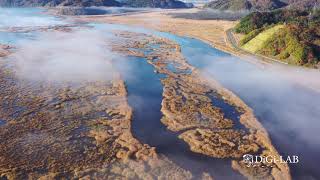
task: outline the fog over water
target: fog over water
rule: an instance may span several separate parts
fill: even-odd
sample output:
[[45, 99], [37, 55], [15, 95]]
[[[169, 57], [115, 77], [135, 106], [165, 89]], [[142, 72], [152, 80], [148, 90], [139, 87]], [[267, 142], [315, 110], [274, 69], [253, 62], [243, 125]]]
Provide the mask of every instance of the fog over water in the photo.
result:
[[104, 15], [109, 14], [118, 15], [127, 13], [131, 13], [147, 11], [156, 11], [161, 9], [151, 8], [141, 8], [121, 7], [103, 7], [99, 6], [101, 7], [59, 7], [54, 9], [54, 11], [58, 12], [58, 14], [67, 15]]
[[[296, 179], [316, 179], [320, 178], [320, 174], [317, 169], [317, 164], [320, 160], [318, 153], [320, 150], [320, 138], [319, 134], [320, 122], [320, 94], [298, 83], [289, 77], [295, 78], [295, 73], [299, 73], [299, 75], [305, 76], [309, 83], [319, 83], [318, 77], [320, 77], [319, 71], [295, 68], [293, 67], [284, 67], [281, 65], [271, 65], [266, 68], [262, 68], [239, 59], [228, 55], [219, 56], [210, 54], [202, 53], [190, 47], [186, 47], [183, 51], [192, 54], [192, 59], [202, 61], [199, 67], [206, 78], [212, 78], [217, 80], [227, 88], [235, 93], [251, 107], [258, 119], [264, 126], [270, 134], [273, 143], [279, 151], [281, 155], [298, 155], [301, 162], [297, 165], [291, 165], [291, 171]], [[192, 60], [192, 64], [197, 63]]]
[[19, 50], [8, 58], [10, 62], [13, 62], [17, 69], [16, 70], [18, 77], [25, 79], [43, 81], [41, 80], [54, 81], [70, 81], [77, 82], [86, 81], [107, 80], [112, 78], [114, 71], [110, 62], [114, 58], [116, 58], [116, 54], [111, 52], [107, 43], [107, 39], [103, 38], [103, 34], [98, 31], [90, 30], [83, 30], [81, 31], [77, 31], [70, 33], [54, 32], [46, 33], [39, 35], [36, 40], [23, 41], [18, 43]]
[[[275, 119], [272, 121], [265, 121], [265, 125], [269, 126], [268, 130], [271, 131], [275, 128], [284, 131], [293, 131], [296, 135], [296, 139], [299, 139], [305, 143], [315, 146], [320, 147], [320, 136], [317, 136], [320, 125], [319, 119], [320, 115], [320, 96], [318, 93], [304, 87], [287, 79], [285, 79], [281, 73], [289, 73], [287, 72], [282, 72], [277, 68], [259, 69], [248, 63], [242, 62], [235, 58], [220, 58], [209, 63], [202, 71], [210, 78], [215, 77], [220, 81], [239, 95], [256, 110], [256, 114], [262, 118]], [[306, 71], [306, 76], [310, 75]]]
[[[256, 115], [261, 116], [261, 121], [271, 126], [277, 124], [274, 128], [280, 125], [284, 126], [283, 130], [295, 132], [296, 138], [310, 145], [320, 147], [320, 136], [317, 136], [317, 131], [320, 127], [320, 123], [318, 120], [320, 116], [320, 93], [312, 90], [304, 84], [320, 85], [320, 71], [316, 70], [275, 64], [263, 66], [253, 64], [213, 48], [209, 45], [198, 40], [190, 38], [177, 38], [175, 39], [182, 44], [182, 52], [190, 64], [200, 69], [206, 78], [213, 78], [242, 98], [249, 106], [255, 110]], [[269, 118], [272, 115], [273, 122], [269, 121], [264, 121], [264, 117], [268, 115]], [[261, 60], [254, 60], [258, 62]]]
[[[132, 28], [131, 31], [140, 31], [148, 34], [150, 33], [162, 37], [168, 38], [177, 42], [181, 45], [183, 55], [190, 64], [200, 69], [205, 78], [212, 78], [218, 81], [225, 87], [233, 92], [252, 108], [258, 119], [268, 131], [273, 143], [282, 156], [292, 155], [298, 155], [300, 159], [300, 164], [290, 166], [294, 179], [320, 179], [320, 173], [317, 168], [320, 157], [317, 152], [320, 152], [320, 137], [318, 134], [320, 127], [320, 95], [319, 91], [311, 90], [309, 85], [316, 87], [320, 87], [320, 71], [316, 70], [275, 64], [265, 66], [256, 65], [213, 48], [208, 44], [192, 38], [182, 37], [176, 36], [169, 33], [156, 32], [138, 28]], [[262, 60], [254, 59], [258, 64]]]
[[[319, 91], [314, 91], [304, 85], [311, 85], [314, 87], [320, 87], [319, 79], [320, 75], [319, 70], [315, 70], [276, 64], [264, 66], [254, 64], [247, 62], [248, 58], [241, 59], [213, 48], [208, 44], [192, 38], [174, 37], [168, 36], [180, 43], [182, 47], [182, 52], [190, 64], [200, 69], [205, 78], [212, 78], [218, 81], [225, 87], [233, 92], [248, 104], [253, 110], [258, 119], [268, 131], [273, 143], [282, 156], [292, 155], [298, 155], [300, 160], [299, 164], [290, 165], [291, 171], [294, 179], [309, 180], [320, 179], [320, 173], [317, 168], [320, 157], [317, 152], [320, 152], [320, 137], [318, 134], [320, 127], [320, 96]], [[259, 62], [260, 60], [249, 58], [254, 62]]]
[[[110, 80], [114, 78], [117, 74], [115, 69], [110, 61], [125, 57], [111, 51], [111, 40], [116, 38], [111, 31], [105, 28], [100, 30], [93, 27], [73, 27], [71, 32], [56, 31], [52, 30], [45, 32], [34, 31], [26, 33], [17, 33], [8, 31], [4, 28], [20, 27], [22, 28], [36, 26], [44, 26], [61, 25], [70, 23], [69, 21], [44, 14], [44, 9], [28, 8], [0, 8], [0, 29], [3, 28], [3, 32], [0, 32], [1, 43], [14, 45], [17, 49], [5, 59], [11, 64], [18, 78], [24, 80], [38, 81], [63, 82], [103, 81]], [[124, 70], [129, 73], [128, 68], [123, 68], [118, 71]], [[123, 63], [123, 67], [127, 66]]]
[[[297, 179], [320, 179], [320, 173], [317, 168], [320, 161], [320, 138], [319, 134], [320, 124], [320, 94], [298, 84], [286, 77], [290, 76], [295, 78], [295, 72], [307, 77], [305, 81], [312, 83], [319, 83], [319, 71], [279, 66], [275, 65], [262, 68], [221, 52], [199, 41], [175, 36], [169, 34], [157, 33], [159, 35], [176, 40], [182, 45], [182, 52], [190, 63], [200, 69], [206, 78], [214, 78], [241, 98], [253, 109], [255, 114], [262, 123], [269, 133], [274, 144], [282, 155], [299, 155], [300, 163], [291, 167], [291, 171]], [[55, 82], [68, 81], [79, 82], [97, 80], [111, 80], [115, 74], [115, 69], [109, 61], [123, 57], [111, 51], [109, 40], [114, 37], [106, 29], [110, 31], [119, 29], [139, 32], [151, 32], [146, 30], [117, 25], [110, 25], [106, 28], [98, 27], [94, 30], [77, 30], [71, 33], [63, 32], [48, 32], [37, 35], [36, 40], [24, 40], [18, 42], [19, 50], [7, 58], [14, 66], [17, 74], [21, 79], [36, 81], [51, 81]], [[0, 8], [0, 28], [9, 27], [40, 26], [63, 24], [63, 22], [54, 17], [33, 15], [32, 10], [13, 9], [9, 10]], [[116, 70], [130, 73], [130, 66], [124, 63]], [[7, 37], [5, 33], [0, 38]]]
[[58, 17], [51, 16], [44, 14], [44, 10], [42, 9], [30, 8], [1, 8], [0, 6], [0, 30], [1, 28], [14, 27], [20, 27], [39, 26], [60, 25], [65, 24], [65, 22], [61, 21]]

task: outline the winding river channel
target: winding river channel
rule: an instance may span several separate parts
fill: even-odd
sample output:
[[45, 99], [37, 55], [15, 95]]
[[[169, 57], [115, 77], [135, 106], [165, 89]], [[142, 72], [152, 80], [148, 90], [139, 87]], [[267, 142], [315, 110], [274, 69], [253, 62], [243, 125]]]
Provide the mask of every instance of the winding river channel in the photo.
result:
[[[162, 124], [160, 120], [162, 116], [161, 110], [162, 94], [162, 85], [160, 81], [163, 75], [155, 73], [153, 67], [144, 59], [134, 57], [128, 61], [135, 75], [134, 79], [130, 76], [126, 77], [126, 73], [123, 74], [127, 85], [129, 105], [134, 108], [134, 115], [132, 125], [132, 131], [135, 137], [142, 142], [150, 145], [156, 148], [158, 152], [166, 156], [181, 167], [190, 171], [195, 177], [195, 179], [200, 179], [203, 172], [209, 173], [214, 177], [225, 179], [242, 179], [242, 177], [231, 169], [230, 164], [230, 160], [212, 158], [199, 154], [190, 151], [188, 146], [185, 142], [178, 138], [178, 133], [171, 132]], [[225, 112], [231, 117], [237, 117], [237, 114], [233, 114], [236, 110], [231, 106], [219, 100], [221, 107], [226, 107]]]
[[[197, 39], [179, 36], [168, 33], [139, 28], [113, 24], [89, 24], [98, 29], [119, 30], [144, 33], [166, 38], [176, 42], [181, 46], [181, 51], [189, 64], [201, 71], [206, 78], [213, 78], [225, 87], [235, 93], [251, 107], [258, 119], [268, 131], [273, 143], [281, 155], [298, 155], [300, 162], [290, 166], [292, 176], [296, 179], [320, 179], [320, 174], [317, 167], [320, 160], [320, 139], [318, 134], [320, 113], [320, 95], [314, 92], [289, 81], [281, 76], [281, 72], [271, 71], [267, 69], [263, 69], [217, 49]], [[188, 170], [198, 177], [205, 171], [220, 179], [227, 177], [231, 179], [243, 179], [241, 175], [231, 169], [230, 160], [210, 158], [190, 151], [188, 145], [178, 138], [176, 133], [169, 131], [160, 121], [161, 117], [162, 85], [160, 80], [164, 75], [155, 73], [153, 67], [145, 59], [137, 57], [132, 57], [122, 60], [132, 69], [130, 74], [124, 73], [123, 77], [127, 87], [129, 104], [134, 110], [132, 125], [133, 135], [140, 141], [156, 148], [159, 153], [163, 154], [180, 166]], [[14, 45], [22, 40], [37, 38], [36, 33], [19, 31], [19, 26], [24, 27], [62, 25], [66, 22], [59, 18], [43, 14], [41, 10], [31, 8], [27, 9], [7, 9], [0, 12], [0, 43]], [[227, 117], [237, 122], [239, 114], [233, 107], [222, 100], [217, 100], [219, 106]], [[14, 26], [18, 32], [8, 32], [8, 27], [11, 31]], [[5, 125], [4, 121], [0, 120], [0, 126]], [[134, 74], [134, 79], [130, 76]]]
[[299, 179], [307, 179], [320, 178], [320, 174], [317, 170], [317, 163], [320, 159], [317, 154], [320, 150], [320, 140], [317, 132], [320, 126], [318, 120], [320, 116], [320, 94], [289, 81], [281, 76], [282, 71], [278, 72], [264, 69], [219, 50], [204, 42], [193, 38], [178, 36], [170, 33], [154, 31], [136, 27], [134, 28], [122, 25], [108, 24], [108, 28], [122, 29], [130, 31], [141, 32], [167, 38], [178, 43], [181, 47], [182, 53], [189, 63], [200, 70], [208, 78], [213, 78], [219, 81], [222, 85], [236, 94], [248, 104], [253, 109], [255, 114], [268, 131], [274, 144], [282, 156], [298, 155], [300, 158], [300, 164], [295, 164], [290, 166], [293, 177]]

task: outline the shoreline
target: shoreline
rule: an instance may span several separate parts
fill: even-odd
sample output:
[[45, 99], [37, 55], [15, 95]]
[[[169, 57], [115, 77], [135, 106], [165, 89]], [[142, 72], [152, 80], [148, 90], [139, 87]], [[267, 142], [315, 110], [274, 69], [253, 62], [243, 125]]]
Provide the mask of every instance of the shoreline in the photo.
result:
[[[7, 102], [5, 107], [0, 105], [0, 138], [2, 142], [0, 146], [3, 150], [0, 154], [0, 179], [26, 179], [27, 177], [35, 179], [52, 179], [66, 177], [75, 179], [92, 177], [96, 179], [124, 178], [129, 179], [143, 178], [150, 179], [155, 176], [170, 177], [174, 175], [175, 179], [191, 179], [191, 174], [178, 166], [165, 156], [156, 153], [155, 148], [140, 142], [133, 135], [131, 129], [133, 117], [132, 107], [128, 103], [128, 92], [124, 81], [117, 72], [111, 80], [72, 82], [66, 81], [58, 83], [44, 81], [36, 85], [27, 79], [21, 79], [15, 74], [14, 67], [7, 67], [6, 61], [0, 61], [0, 77], [1, 87], [4, 93], [0, 95], [0, 100]], [[10, 55], [10, 46], [0, 45], [0, 59]], [[35, 167], [43, 168], [42, 172], [31, 169]], [[66, 29], [60, 29], [56, 32], [62, 32]], [[15, 103], [19, 101], [18, 108]]]
[[[229, 99], [233, 101], [235, 101], [238, 106], [242, 106], [242, 102], [244, 106], [248, 108], [244, 108], [246, 111], [248, 116], [241, 115], [243, 120], [241, 123], [248, 126], [247, 128], [252, 129], [259, 129], [257, 130], [252, 130], [266, 138], [259, 138], [259, 142], [260, 140], [262, 144], [269, 144], [273, 146], [271, 142], [267, 132], [265, 133], [267, 134], [264, 133], [266, 130], [263, 126], [261, 127], [253, 122], [251, 121], [255, 121], [255, 116], [252, 111], [254, 111], [249, 106], [244, 103], [247, 103], [241, 100], [237, 95], [227, 88], [226, 87], [219, 84], [221, 82], [216, 82], [216, 79], [212, 79], [212, 83], [210, 80], [206, 80], [205, 77], [199, 77], [202, 75], [199, 71], [195, 70], [193, 77], [189, 77], [188, 73], [190, 73], [189, 71], [183, 68], [181, 70], [181, 67], [185, 67], [184, 66], [180, 66], [180, 71], [179, 68], [170, 69], [168, 66], [166, 69], [171, 72], [175, 74], [177, 70], [188, 74], [186, 75], [179, 75], [179, 79], [184, 79], [181, 84], [180, 82], [177, 87], [171, 82], [175, 82], [175, 81], [171, 79], [167, 81], [163, 81], [163, 85], [166, 85], [166, 89], [169, 90], [173, 90], [173, 92], [178, 92], [182, 91], [183, 93], [188, 95], [185, 97], [192, 97], [189, 99], [195, 99], [199, 98], [202, 100], [206, 100], [202, 98], [205, 96], [193, 96], [194, 92], [186, 92], [184, 91], [185, 87], [190, 87], [187, 83], [196, 82], [195, 84], [200, 83], [197, 87], [202, 87], [201, 84], [203, 81], [203, 84], [212, 85], [212, 87], [204, 87], [203, 89], [209, 88], [218, 89], [216, 90], [221, 91], [222, 97], [227, 96], [227, 100]], [[140, 145], [137, 147], [133, 147], [131, 143], [137, 142], [131, 139], [135, 137], [130, 137], [130, 134], [124, 133], [126, 134], [122, 134], [116, 141], [116, 145], [121, 144], [119, 145], [125, 149], [123, 150], [119, 150], [118, 147], [114, 149], [116, 153], [116, 158], [126, 161], [128, 160], [128, 155], [132, 158], [131, 154], [132, 155], [138, 159], [144, 161], [148, 161], [149, 157], [153, 158], [154, 153], [154, 148], [153, 150], [151, 146], [146, 146], [142, 143], [143, 146], [140, 152], [140, 146]], [[107, 142], [113, 141], [109, 138], [105, 137], [106, 133], [105, 135], [104, 129], [96, 128], [89, 132], [91, 133], [88, 135], [92, 137], [90, 138], [95, 138], [98, 145], [104, 144], [105, 140]], [[185, 134], [185, 136], [186, 140], [190, 140], [191, 144], [192, 144], [193, 138], [194, 133], [198, 133], [199, 132], [203, 134], [203, 135], [207, 135], [211, 136], [209, 131], [212, 130], [215, 132], [222, 134], [226, 132], [224, 131], [216, 131], [213, 129], [200, 127], [201, 132], [197, 129], [192, 128], [192, 129], [188, 128], [185, 130], [190, 131], [189, 134]], [[170, 56], [166, 53], [159, 53], [160, 55], [158, 56], [163, 56], [164, 61], [156, 61], [160, 64], [157, 64], [157, 65], [160, 69], [153, 71], [157, 73], [161, 72], [161, 68], [163, 71], [163, 64], [168, 63], [170, 63], [171, 59], [175, 64], [179, 62], [183, 65], [185, 65], [181, 59], [177, 62], [170, 58], [165, 58], [168, 57], [181, 57], [179, 56]], [[121, 125], [119, 124], [114, 123], [116, 124], [111, 123], [103, 122], [99, 120], [93, 123], [88, 124], [90, 127], [98, 125], [104, 127], [102, 126], [112, 127], [110, 126], [115, 126], [117, 127]], [[127, 162], [125, 164], [121, 163], [123, 162], [117, 161], [117, 164], [121, 164], [121, 166], [134, 166], [139, 164], [135, 164], [135, 162], [130, 161], [128, 165]], [[242, 164], [237, 163], [233, 163], [232, 166], [238, 171], [242, 170], [241, 169]], [[188, 36], [196, 39], [200, 39], [201, 41], [206, 42], [215, 48], [220, 50], [220, 49], [204, 40], [203, 39], [192, 36]], [[151, 64], [153, 58], [152, 54], [149, 54], [147, 61]], [[180, 51], [181, 54], [181, 47], [179, 46], [172, 46], [175, 51]], [[127, 114], [125, 112], [127, 112], [131, 117], [130, 116], [131, 121], [130, 123], [132, 126], [132, 112], [124, 111], [123, 114]], [[165, 159], [166, 163], [165, 163], [167, 166], [169, 161], [170, 167], [175, 166], [174, 164], [170, 164], [172, 162], [169, 160]], [[176, 100], [173, 102], [168, 104], [172, 104], [178, 102], [179, 100], [178, 98], [173, 98]], [[57, 106], [58, 110], [57, 111], [60, 109], [64, 109], [63, 107], [65, 106]], [[148, 155], [143, 152], [141, 152], [145, 150], [149, 152], [151, 153]], [[134, 54], [138, 56], [142, 53], [138, 51]], [[125, 93], [126, 98], [127, 99], [123, 101], [128, 101], [128, 95], [126, 90], [126, 95]], [[113, 112], [108, 110], [106, 113], [109, 114], [114, 114]], [[198, 33], [200, 32], [192, 32], [196, 35], [202, 35]], [[83, 93], [85, 94], [86, 93], [91, 94], [91, 91], [87, 91]], [[90, 172], [85, 172], [83, 171], [81, 176]], [[92, 109], [92, 111], [101, 111], [98, 109]], [[183, 34], [183, 32], [180, 28], [180, 31], [177, 29], [176, 30]], [[118, 83], [124, 85], [124, 81], [122, 81]], [[283, 171], [287, 171], [285, 167], [282, 167]], [[189, 177], [189, 173], [182, 173]], [[201, 82], [196, 81], [196, 79], [200, 79], [202, 81]], [[170, 93], [167, 98], [167, 100], [169, 99], [170, 101]], [[130, 53], [134, 53], [134, 51], [130, 50], [129, 51]], [[195, 148], [194, 151], [196, 152], [199, 148]], [[248, 172], [242, 171], [242, 173], [246, 174]], [[5, 48], [5, 45], [3, 49], [5, 53], [6, 46]], [[76, 105], [79, 104], [75, 102], [72, 104]], [[257, 123], [262, 123], [256, 119]], [[221, 30], [220, 28], [219, 32], [224, 30], [224, 28]], [[127, 33], [123, 33], [123, 36], [126, 37], [125, 34]], [[203, 88], [194, 88], [197, 90]], [[208, 102], [212, 101], [210, 97]], [[250, 127], [250, 122], [254, 124], [251, 124], [252, 127]], [[127, 17], [127, 15], [123, 15], [123, 17]], [[71, 17], [76, 19], [78, 17], [74, 16], [76, 17]], [[153, 48], [151, 49], [155, 50], [158, 48]], [[192, 125], [192, 121], [188, 122]], [[177, 34], [172, 31], [171, 33], [175, 34]], [[140, 47], [139, 45], [139, 49], [140, 49], [144, 46]], [[223, 51], [229, 53], [227, 54], [232, 54], [226, 51], [225, 51]], [[210, 58], [210, 60], [215, 60], [212, 58]], [[1, 125], [1, 118], [0, 120], [0, 127]], [[74, 94], [71, 94], [71, 99], [73, 95]], [[113, 19], [116, 16], [112, 16]], [[186, 18], [185, 21], [189, 21]], [[134, 41], [138, 40], [134, 38]], [[97, 89], [101, 89], [98, 86]], [[68, 95], [71, 93], [65, 93]], [[92, 93], [93, 96], [96, 93]], [[137, 153], [136, 152], [137, 149], [139, 152]], [[163, 160], [161, 155], [161, 161]], [[101, 101], [104, 102], [103, 98]], [[176, 28], [179, 28], [179, 24], [178, 26]], [[0, 57], [1, 55], [1, 50], [0, 52]], [[156, 68], [156, 64], [153, 64], [155, 66]], [[160, 12], [155, 12], [158, 13], [162, 13]], [[239, 99], [239, 102], [236, 100]], [[129, 148], [129, 151], [126, 149]], [[157, 158], [156, 155], [154, 158]], [[287, 170], [290, 172], [290, 169]], [[130, 117], [126, 117], [126, 119], [128, 118]], [[272, 152], [273, 148], [271, 148]], [[173, 23], [174, 21], [170, 22]], [[226, 100], [225, 98], [222, 99]], [[179, 22], [182, 23], [182, 21]], [[226, 41], [226, 39], [223, 40]], [[144, 44], [145, 45], [143, 42], [142, 45]], [[120, 49], [123, 50], [123, 48]], [[219, 22], [221, 21], [216, 21]], [[157, 25], [160, 26], [162, 25]], [[120, 31], [115, 31], [118, 32]], [[220, 40], [222, 39], [217, 39]], [[203, 53], [198, 53], [201, 54]], [[189, 56], [184, 56], [187, 57]], [[259, 64], [261, 63], [256, 63]], [[273, 69], [276, 70], [278, 69]], [[208, 107], [210, 106], [209, 104]], [[108, 108], [111, 109], [113, 108]], [[251, 117], [252, 114], [252, 119]], [[178, 122], [180, 121], [175, 121]], [[112, 166], [114, 165], [109, 165]]]
[[[178, 18], [170, 17], [169, 13], [173, 12], [178, 13], [195, 12], [200, 10], [195, 8], [193, 9], [179, 9], [171, 10], [173, 9], [158, 11], [149, 11], [130, 13], [103, 15], [87, 15], [73, 16], [76, 20], [106, 23], [116, 23], [120, 24], [138, 26], [155, 30], [162, 32], [166, 32], [174, 34], [179, 36], [183, 36], [201, 40], [202, 41], [221, 51], [244, 59], [245, 55], [234, 48], [233, 48], [231, 43], [227, 39], [227, 31], [233, 27], [238, 21], [226, 20], [201, 20]], [[190, 26], [194, 25], [204, 28], [200, 30], [192, 28], [190, 32], [186, 27]], [[175, 22], [179, 23], [179, 25], [185, 23], [184, 27], [180, 29], [176, 27]], [[214, 34], [209, 34], [211, 33], [203, 29], [214, 28]], [[151, 18], [154, 18], [156, 23], [147, 24], [144, 22], [152, 21]], [[175, 26], [170, 29], [170, 25]], [[217, 25], [223, 25], [220, 27]]]
[[[160, 41], [162, 48], [167, 49], [172, 49], [172, 51], [156, 51], [147, 55], [141, 55], [138, 53], [131, 52], [131, 49], [140, 48], [150, 43], [141, 42], [143, 43], [135, 42], [127, 45], [127, 54], [145, 57], [148, 61], [156, 70], [159, 74], [166, 74], [166, 77], [162, 79], [163, 89], [163, 97], [161, 111], [163, 115], [161, 121], [169, 130], [179, 134], [179, 138], [187, 143], [191, 151], [205, 155], [212, 158], [232, 158], [231, 167], [247, 178], [254, 178], [258, 175], [254, 173], [240, 160], [241, 154], [252, 151], [258, 153], [268, 154], [277, 157], [281, 157], [273, 145], [266, 130], [253, 114], [253, 110], [249, 107], [237, 96], [222, 86], [216, 81], [211, 79], [207, 79], [195, 68], [188, 63], [181, 54], [180, 49], [177, 44], [165, 38], [154, 38], [156, 42]], [[219, 96], [223, 97], [223, 101], [231, 104], [242, 111], [239, 121], [244, 127], [244, 132], [238, 129], [235, 125], [231, 125], [229, 120], [219, 113], [215, 111], [215, 103], [208, 96], [211, 92], [216, 92]], [[275, 163], [271, 165], [270, 174], [265, 174], [265, 177], [272, 177], [275, 179], [291, 179], [290, 170], [286, 164]], [[203, 115], [207, 114], [214, 118], [209, 119], [207, 123], [203, 124], [196, 121], [195, 112], [199, 112]], [[174, 63], [178, 72], [174, 72], [166, 66], [171, 63]], [[213, 144], [207, 142], [203, 137], [213, 140]], [[214, 141], [214, 136], [220, 136], [218, 142]], [[223, 143], [218, 148], [214, 143]], [[265, 170], [256, 167], [255, 171]], [[236, 151], [231, 147], [239, 146]], [[235, 141], [238, 138], [242, 138], [239, 142]], [[216, 149], [223, 149], [223, 153]], [[223, 142], [228, 142], [231, 144], [224, 144]], [[126, 52], [126, 50], [121, 50], [121, 52]], [[238, 123], [232, 120], [234, 124]], [[187, 70], [191, 70], [190, 74]]]
[[[133, 13], [112, 15], [101, 15], [93, 16], [87, 15], [77, 16], [73, 16], [74, 19], [81, 22], [85, 21], [92, 22], [118, 24], [142, 27], [162, 32], [168, 32], [179, 36], [183, 36], [197, 39], [206, 43], [214, 48], [230, 55], [236, 57], [245, 62], [252, 64], [262, 70], [269, 70], [273, 72], [277, 72], [287, 80], [314, 92], [320, 93], [320, 81], [311, 77], [313, 77], [320, 72], [314, 69], [308, 69], [301, 67], [297, 67], [268, 61], [258, 56], [253, 56], [235, 48], [228, 38], [228, 30], [232, 29], [236, 25], [237, 21], [223, 20], [199, 20], [178, 18], [174, 18], [169, 15], [172, 12], [178, 13], [193, 12], [199, 11], [199, 9], [185, 9], [173, 10], [168, 10], [156, 11]], [[307, 75], [300, 73], [300, 71], [305, 71]]]

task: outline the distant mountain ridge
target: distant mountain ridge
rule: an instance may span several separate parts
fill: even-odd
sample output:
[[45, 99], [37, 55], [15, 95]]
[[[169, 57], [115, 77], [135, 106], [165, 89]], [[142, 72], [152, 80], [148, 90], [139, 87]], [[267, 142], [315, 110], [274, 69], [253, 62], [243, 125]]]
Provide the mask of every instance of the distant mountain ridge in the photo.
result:
[[302, 9], [308, 9], [320, 4], [320, 0], [215, 0], [205, 5], [205, 7], [214, 9], [225, 10], [261, 10], [259, 11], [272, 10], [287, 7]]
[[143, 7], [160, 8], [191, 8], [194, 6], [190, 3], [185, 3], [181, 1], [175, 0], [127, 0], [123, 1], [126, 6], [135, 7]]
[[315, 7], [319, 7], [320, 3], [320, 0], [288, 0], [288, 7], [291, 7], [300, 9], [311, 8], [317, 6]]
[[188, 8], [193, 7], [192, 4], [184, 3], [180, 1], [176, 0], [127, 0], [120, 2], [119, 2], [115, 0], [0, 0], [0, 6], [11, 7], [29, 7], [44, 6], [48, 7], [61, 6], [75, 6], [79, 7], [102, 6], [113, 6], [117, 7], [122, 6], [137, 7], [141, 7], [164, 8]]
[[121, 3], [115, 0], [0, 0], [0, 6], [15, 7], [24, 7], [47, 6], [51, 7], [55, 6], [77, 6], [81, 7], [98, 6], [121, 6]]

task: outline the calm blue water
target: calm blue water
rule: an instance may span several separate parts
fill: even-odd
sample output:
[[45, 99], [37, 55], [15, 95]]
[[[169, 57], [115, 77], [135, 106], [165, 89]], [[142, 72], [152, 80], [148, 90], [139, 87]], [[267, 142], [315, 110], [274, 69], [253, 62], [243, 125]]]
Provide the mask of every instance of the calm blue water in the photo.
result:
[[209, 45], [199, 40], [185, 37], [184, 38], [168, 35], [169, 38], [176, 41], [181, 45], [182, 53], [191, 65], [201, 70], [209, 78], [213, 78], [219, 81], [222, 85], [235, 93], [251, 107], [259, 120], [269, 132], [273, 143], [281, 155], [298, 155], [301, 161], [299, 164], [291, 165], [291, 170], [292, 174], [295, 179], [320, 179], [320, 173], [317, 168], [320, 161], [320, 156], [317, 155], [320, 150], [320, 139], [318, 133], [320, 126], [320, 95], [316, 93], [290, 82], [286, 79], [281, 78], [280, 74], [259, 69], [255, 66], [237, 58], [213, 48]]
[[56, 17], [44, 14], [45, 9], [35, 8], [0, 8], [0, 30], [1, 28], [14, 27], [22, 27], [39, 26], [60, 25], [65, 24], [61, 19]]
[[18, 43], [20, 41], [24, 40], [31, 39], [35, 38], [35, 33], [21, 33], [5, 32], [0, 32], [0, 44], [8, 44], [12, 45]]
[[0, 126], [2, 126], [6, 124], [6, 122], [5, 121], [0, 119]]
[[33, 8], [0, 8], [0, 43], [5, 44], [10, 44], [12, 45], [17, 43], [22, 40], [31, 39], [36, 37], [36, 32], [29, 32], [25, 33], [17, 32], [18, 33], [8, 31], [8, 28], [17, 28], [41, 26], [62, 25], [66, 23], [60, 18], [44, 14], [45, 9]]
[[191, 65], [199, 69], [205, 74], [207, 78], [213, 78], [218, 81], [225, 87], [232, 91], [236, 94], [250, 106], [260, 121], [268, 131], [273, 143], [281, 155], [298, 155], [302, 163], [291, 165], [292, 174], [295, 179], [320, 179], [320, 173], [317, 168], [320, 161], [320, 156], [317, 155], [320, 150], [320, 137], [318, 133], [320, 126], [319, 120], [320, 118], [320, 95], [285, 79], [281, 78], [281, 72], [276, 72], [265, 70], [222, 51], [216, 49], [204, 42], [193, 38], [177, 36], [169, 33], [155, 31], [142, 28], [122, 25], [107, 24], [108, 29], [123, 29], [129, 31], [151, 34], [161, 37], [167, 38], [176, 42], [180, 45], [183, 55]]
[[[191, 152], [188, 145], [185, 142], [178, 138], [178, 134], [167, 130], [160, 120], [162, 116], [161, 110], [162, 94], [162, 86], [160, 79], [166, 77], [163, 75], [154, 73], [154, 68], [144, 58], [130, 57], [127, 59], [120, 59], [116, 61], [126, 61], [124, 62], [117, 62], [121, 69], [123, 64], [130, 66], [129, 73], [122, 71], [122, 76], [125, 80], [128, 93], [128, 101], [130, 106], [134, 109], [132, 125], [132, 131], [134, 136], [140, 141], [156, 148], [157, 152], [163, 154], [178, 165], [190, 171], [194, 175], [195, 179], [200, 179], [204, 171], [219, 179], [245, 179], [240, 175], [231, 169], [231, 161], [226, 159], [218, 159]], [[222, 107], [227, 105], [223, 104]]]
[[236, 107], [233, 106], [224, 101], [223, 99], [216, 94], [214, 92], [212, 95], [212, 93], [208, 95], [210, 97], [212, 101], [212, 105], [221, 109], [221, 110], [224, 114], [224, 118], [226, 118], [232, 120], [234, 123], [234, 127], [237, 129], [241, 129], [246, 131], [247, 130], [244, 126], [244, 125], [240, 123], [240, 117], [242, 113], [237, 110]]
[[[102, 25], [96, 24], [92, 24], [96, 29], [105, 30], [125, 30], [135, 32], [141, 32], [167, 38], [175, 41], [181, 45], [182, 52], [190, 64], [198, 68], [209, 78], [213, 78], [217, 80], [223, 85], [235, 93], [247, 103], [254, 111], [256, 115], [269, 132], [273, 142], [282, 155], [299, 155], [300, 164], [291, 166], [293, 176], [297, 179], [320, 179], [320, 173], [317, 168], [320, 157], [317, 152], [320, 152], [320, 136], [318, 135], [320, 114], [320, 95], [310, 91], [287, 81], [279, 77], [277, 73], [262, 70], [255, 66], [214, 48], [204, 42], [191, 38], [176, 36], [169, 33], [159, 32], [136, 27], [112, 24]], [[183, 141], [175, 141], [176, 137], [163, 129], [159, 120], [161, 116], [160, 111], [161, 93], [162, 90], [158, 75], [153, 75], [153, 68], [148, 66], [144, 60], [132, 60], [133, 69], [143, 69], [143, 71], [136, 72], [136, 78], [132, 80], [128, 81], [129, 102], [135, 109], [135, 119], [139, 119], [133, 121], [133, 129], [137, 129], [134, 133], [146, 142], [152, 145], [159, 147], [159, 151], [170, 154], [171, 149]], [[7, 11], [0, 10], [0, 27], [17, 26], [34, 26], [61, 23], [58, 18], [41, 15], [41, 10], [35, 9], [16, 9]], [[19, 39], [26, 37], [24, 34], [0, 34], [1, 41], [14, 42]], [[186, 151], [186, 145], [182, 145], [173, 150], [172, 157], [179, 157], [179, 151]], [[170, 141], [165, 140], [153, 141], [154, 136], [160, 135], [165, 137], [169, 137]], [[140, 102], [142, 110], [138, 111], [140, 107], [134, 106], [135, 102]], [[191, 163], [194, 168], [200, 167], [202, 163], [195, 165]], [[9, 19], [10, 13], [18, 14]], [[148, 122], [149, 119], [156, 119], [156, 121]], [[193, 158], [192, 153], [190, 158], [198, 160], [198, 158]], [[191, 159], [182, 159], [186, 162]], [[204, 161], [209, 158], [203, 158]]]

